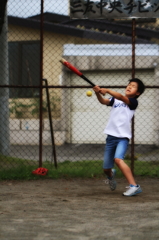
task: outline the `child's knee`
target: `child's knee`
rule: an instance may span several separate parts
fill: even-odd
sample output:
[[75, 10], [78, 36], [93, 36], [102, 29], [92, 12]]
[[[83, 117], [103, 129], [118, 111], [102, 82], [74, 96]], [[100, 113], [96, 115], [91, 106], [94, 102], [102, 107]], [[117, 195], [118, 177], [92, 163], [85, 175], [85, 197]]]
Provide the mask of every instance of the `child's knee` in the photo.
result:
[[110, 171], [110, 169], [104, 169], [102, 170], [106, 173]]
[[103, 169], [104, 173], [108, 175], [111, 173], [111, 169]]
[[116, 165], [118, 166], [123, 163], [123, 160], [118, 158], [115, 158], [114, 160]]

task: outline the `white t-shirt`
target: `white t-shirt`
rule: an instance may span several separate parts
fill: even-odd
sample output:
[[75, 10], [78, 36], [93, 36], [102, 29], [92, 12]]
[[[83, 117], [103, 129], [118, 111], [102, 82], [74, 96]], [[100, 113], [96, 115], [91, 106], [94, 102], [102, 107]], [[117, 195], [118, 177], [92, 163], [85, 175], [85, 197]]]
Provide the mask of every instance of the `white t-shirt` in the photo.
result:
[[123, 138], [131, 138], [131, 120], [138, 105], [138, 101], [134, 98], [129, 98], [131, 104], [129, 105], [128, 105], [123, 102], [112, 97], [110, 101], [110, 102], [109, 106], [113, 106], [112, 107], [110, 115], [106, 128], [104, 129], [104, 133], [113, 136]]

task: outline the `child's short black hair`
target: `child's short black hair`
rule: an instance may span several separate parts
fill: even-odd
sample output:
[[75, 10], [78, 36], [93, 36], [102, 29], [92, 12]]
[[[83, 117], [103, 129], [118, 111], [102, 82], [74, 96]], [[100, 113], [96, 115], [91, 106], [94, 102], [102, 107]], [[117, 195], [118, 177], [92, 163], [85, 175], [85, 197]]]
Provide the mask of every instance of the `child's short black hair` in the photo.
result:
[[141, 94], [139, 95], [138, 95], [134, 98], [138, 98], [145, 90], [145, 86], [143, 82], [139, 79], [137, 78], [132, 78], [134, 79], [130, 79], [129, 82], [130, 84], [130, 82], [134, 82], [138, 83], [138, 92]]

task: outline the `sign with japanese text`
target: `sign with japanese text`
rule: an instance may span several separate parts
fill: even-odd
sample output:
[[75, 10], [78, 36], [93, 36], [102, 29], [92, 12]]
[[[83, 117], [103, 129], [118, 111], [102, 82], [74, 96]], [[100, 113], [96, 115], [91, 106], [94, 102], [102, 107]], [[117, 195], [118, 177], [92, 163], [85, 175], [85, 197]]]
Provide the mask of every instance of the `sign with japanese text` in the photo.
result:
[[91, 0], [70, 0], [70, 17], [73, 18], [85, 18], [92, 19], [121, 18], [158, 18], [159, 16], [159, 0], [97, 0], [99, 1]]

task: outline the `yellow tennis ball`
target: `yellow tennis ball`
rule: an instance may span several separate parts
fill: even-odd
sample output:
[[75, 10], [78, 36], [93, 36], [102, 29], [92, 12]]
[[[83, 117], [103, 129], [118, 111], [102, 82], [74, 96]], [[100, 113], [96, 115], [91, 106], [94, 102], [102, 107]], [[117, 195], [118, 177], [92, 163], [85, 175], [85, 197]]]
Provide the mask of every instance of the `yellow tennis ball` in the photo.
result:
[[91, 91], [87, 91], [86, 95], [89, 97], [92, 96], [92, 92]]

